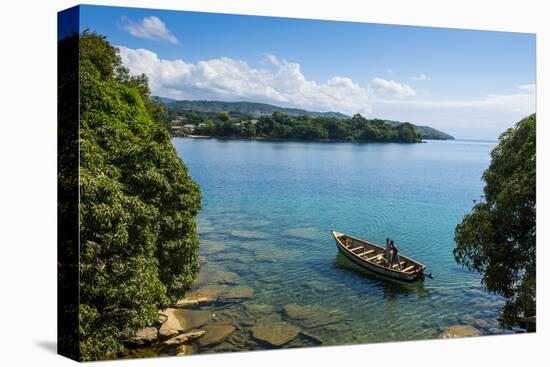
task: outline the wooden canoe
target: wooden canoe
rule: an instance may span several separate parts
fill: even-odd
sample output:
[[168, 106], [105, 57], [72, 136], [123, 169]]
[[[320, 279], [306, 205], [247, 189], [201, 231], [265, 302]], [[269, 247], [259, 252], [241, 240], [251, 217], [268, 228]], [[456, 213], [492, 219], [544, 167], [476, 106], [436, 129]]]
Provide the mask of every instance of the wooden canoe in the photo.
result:
[[424, 272], [426, 266], [408, 257], [399, 254], [401, 265], [401, 270], [397, 263], [390, 268], [386, 259], [385, 252], [385, 247], [332, 230], [332, 233], [339, 251], [356, 264], [364, 268], [383, 275], [397, 279], [411, 282], [423, 278]]

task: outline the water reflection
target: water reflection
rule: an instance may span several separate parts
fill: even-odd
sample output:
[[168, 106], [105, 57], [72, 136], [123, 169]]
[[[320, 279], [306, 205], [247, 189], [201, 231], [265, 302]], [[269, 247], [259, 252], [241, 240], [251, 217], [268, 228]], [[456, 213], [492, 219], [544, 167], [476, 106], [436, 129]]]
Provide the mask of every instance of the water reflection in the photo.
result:
[[337, 251], [333, 265], [350, 272], [358, 277], [361, 281], [365, 283], [363, 286], [364, 288], [382, 292], [385, 298], [394, 298], [400, 295], [405, 295], [426, 296], [428, 293], [423, 280], [409, 283], [383, 276], [361, 267], [353, 262], [340, 252]]

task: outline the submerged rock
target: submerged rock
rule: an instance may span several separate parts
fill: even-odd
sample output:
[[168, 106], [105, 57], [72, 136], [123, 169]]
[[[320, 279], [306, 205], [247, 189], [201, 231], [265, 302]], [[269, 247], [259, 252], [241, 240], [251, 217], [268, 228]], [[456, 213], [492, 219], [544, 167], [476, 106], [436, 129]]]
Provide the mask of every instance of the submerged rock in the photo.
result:
[[461, 323], [470, 325], [471, 324], [477, 319], [471, 315], [468, 314], [461, 316], [459, 319]]
[[226, 340], [234, 333], [236, 329], [234, 325], [230, 323], [212, 323], [207, 326], [205, 335], [199, 340], [199, 345], [203, 347], [206, 346], [211, 346], [219, 344]]
[[235, 230], [231, 232], [231, 236], [238, 237], [244, 239], [268, 239], [269, 235], [266, 233], [261, 232], [257, 231], [239, 230]]
[[[291, 258], [294, 254], [288, 250], [287, 251], [283, 251], [275, 247], [270, 244], [259, 244], [253, 249], [254, 257], [254, 261], [257, 262], [272, 263], [276, 263], [280, 259]], [[264, 275], [266, 274], [262, 272]]]
[[172, 306], [174, 308], [186, 308], [202, 304], [208, 303], [213, 301], [212, 299], [204, 297], [196, 297], [196, 298], [189, 299], [191, 298], [186, 298], [180, 299], [177, 303]]
[[201, 337], [205, 334], [205, 330], [194, 330], [196, 331], [189, 332], [182, 334], [178, 335], [163, 342], [162, 345], [168, 347], [175, 346], [186, 343], [189, 343]]
[[266, 227], [270, 225], [271, 225], [272, 222], [264, 219], [255, 219], [257, 220], [253, 220], [247, 221], [247, 226], [248, 228], [255, 227]]
[[288, 229], [283, 232], [284, 235], [295, 237], [307, 240], [314, 240], [318, 239], [323, 236], [323, 234], [318, 228], [314, 227], [298, 227], [296, 228], [292, 228]]
[[199, 273], [197, 276], [196, 280], [196, 284], [205, 285], [203, 284], [208, 284], [217, 283], [217, 282], [213, 277], [215, 273], [217, 270], [211, 265], [213, 264], [209, 262], [206, 264], [201, 266]]
[[159, 337], [165, 338], [171, 338], [183, 332], [198, 328], [206, 324], [212, 315], [210, 311], [179, 309], [170, 308], [166, 310], [167, 320], [161, 326], [159, 330]]
[[491, 324], [485, 320], [481, 319], [476, 319], [470, 324], [474, 327], [478, 329], [487, 329], [491, 328]]
[[324, 341], [323, 337], [320, 336], [310, 332], [306, 332], [302, 331], [302, 335], [309, 339], [310, 340], [315, 344], [319, 345], [326, 344], [326, 342]]
[[223, 243], [209, 240], [201, 240], [200, 243], [200, 253], [204, 255], [210, 255], [218, 253], [224, 251], [226, 247]]
[[243, 264], [245, 264], [249, 263], [253, 261], [249, 254], [244, 254], [233, 252], [222, 252], [224, 253], [219, 253], [211, 255], [209, 258], [214, 261], [224, 261], [233, 263], [235, 262]]
[[329, 288], [326, 284], [322, 283], [324, 282], [313, 281], [308, 281], [310, 282], [305, 282], [304, 285], [315, 292], [322, 293], [328, 292]]
[[221, 286], [205, 286], [188, 294], [183, 298], [179, 300], [172, 308], [184, 308], [212, 302], [216, 301], [220, 294], [224, 288]]
[[480, 336], [482, 335], [480, 331], [474, 327], [469, 325], [454, 325], [447, 328], [439, 337], [443, 339], [467, 337]]
[[271, 305], [262, 303], [247, 303], [246, 302], [245, 307], [247, 311], [254, 315], [265, 315], [273, 313], [274, 309], [275, 308]]
[[285, 345], [294, 339], [300, 332], [300, 328], [287, 322], [282, 321], [278, 323], [266, 323], [260, 322], [251, 328], [252, 336], [258, 340], [277, 347]]
[[287, 320], [288, 319], [306, 328], [316, 328], [335, 323], [340, 323], [343, 319], [343, 314], [338, 310], [328, 310], [318, 305], [309, 305], [305, 306], [294, 304], [283, 305], [283, 314]]
[[236, 262], [230, 261], [232, 262], [225, 263], [225, 267], [230, 271], [235, 272], [241, 276], [243, 276], [247, 275], [251, 272], [250, 269], [251, 268], [250, 264], [243, 262]]
[[305, 306], [301, 306], [296, 304], [288, 304], [284, 306], [283, 307], [283, 311], [286, 317], [287, 317], [294, 320], [302, 320], [310, 318], [314, 316], [314, 311], [309, 308]]
[[202, 234], [206, 234], [211, 233], [215, 231], [215, 228], [210, 221], [206, 220], [200, 220], [202, 221], [198, 221], [196, 228], [197, 228], [197, 233]]
[[214, 315], [214, 319], [219, 322], [235, 324], [236, 323], [243, 326], [250, 326], [254, 324], [254, 320], [246, 309], [239, 304], [235, 303], [229, 307], [225, 307], [218, 312]]
[[128, 341], [131, 344], [137, 346], [142, 346], [151, 344], [156, 341], [158, 336], [158, 332], [157, 328], [153, 327], [146, 327], [136, 332]]
[[193, 291], [184, 297], [187, 299], [203, 299], [205, 298], [213, 301], [217, 300], [219, 296], [226, 288], [225, 286], [215, 285], [208, 285], [203, 287], [202, 287]]
[[229, 288], [222, 293], [219, 297], [219, 302], [238, 302], [243, 301], [249, 298], [255, 293], [252, 287], [238, 286]]
[[219, 271], [214, 274], [213, 278], [220, 284], [228, 284], [233, 285], [238, 283], [240, 279], [240, 278], [236, 273], [227, 271]]
[[223, 270], [219, 270], [219, 267], [209, 266], [203, 266], [197, 278], [197, 284], [203, 285], [210, 284], [218, 284], [235, 285], [240, 281], [240, 277], [236, 273], [228, 271]]
[[186, 331], [197, 328], [201, 327], [207, 323], [211, 319], [212, 315], [211, 311], [195, 310], [187, 310], [178, 310], [177, 315], [185, 320], [185, 326], [184, 331]]

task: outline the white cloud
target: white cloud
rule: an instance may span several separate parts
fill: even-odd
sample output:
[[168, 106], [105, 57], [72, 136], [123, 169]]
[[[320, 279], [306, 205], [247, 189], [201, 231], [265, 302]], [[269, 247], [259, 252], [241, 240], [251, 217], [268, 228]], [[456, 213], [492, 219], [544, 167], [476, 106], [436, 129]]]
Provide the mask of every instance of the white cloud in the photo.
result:
[[264, 61], [273, 66], [280, 66], [280, 62], [276, 56], [271, 54], [266, 53], [264, 56]]
[[149, 77], [152, 94], [181, 99], [201, 99], [250, 100], [322, 111], [337, 111], [351, 114], [360, 113], [367, 114], [371, 112], [370, 100], [372, 96], [369, 90], [360, 86], [347, 77], [335, 76], [323, 83], [309, 80], [303, 74], [299, 64], [281, 60], [273, 55], [265, 55], [264, 59], [272, 66], [269, 70], [262, 68], [253, 68], [243, 61], [225, 57], [190, 63], [180, 60], [168, 60], [160, 59], [157, 54], [148, 50], [119, 47], [122, 60], [132, 73], [144, 73]]
[[123, 18], [123, 28], [128, 32], [135, 37], [158, 41], [165, 41], [173, 44], [177, 44], [178, 40], [160, 19], [155, 16], [150, 16], [142, 19], [141, 22], [135, 22], [126, 18]]
[[387, 80], [377, 77], [372, 80], [371, 85], [372, 90], [373, 89], [374, 93], [382, 96], [399, 97], [406, 97], [415, 96], [416, 92], [409, 86], [405, 84], [401, 84], [396, 82], [392, 80]]
[[535, 111], [535, 84], [518, 85], [516, 91], [506, 94], [494, 94], [475, 99], [422, 99], [416, 96], [416, 91], [408, 85], [376, 77], [368, 85], [362, 86], [346, 76], [333, 76], [323, 83], [308, 79], [302, 72], [300, 65], [269, 54], [264, 55], [262, 66], [255, 68], [241, 60], [224, 57], [190, 63], [180, 59], [172, 60], [160, 59], [157, 54], [148, 50], [119, 47], [120, 55], [124, 64], [135, 74], [147, 74], [152, 94], [177, 99], [202, 99], [236, 101], [254, 101], [318, 111], [337, 111], [351, 115], [358, 113], [371, 117], [405, 121], [435, 127], [459, 137], [496, 138], [500, 133], [523, 117]]
[[410, 79], [414, 81], [427, 81], [431, 80], [431, 78], [425, 74], [421, 73], [421, 74], [411, 76]]

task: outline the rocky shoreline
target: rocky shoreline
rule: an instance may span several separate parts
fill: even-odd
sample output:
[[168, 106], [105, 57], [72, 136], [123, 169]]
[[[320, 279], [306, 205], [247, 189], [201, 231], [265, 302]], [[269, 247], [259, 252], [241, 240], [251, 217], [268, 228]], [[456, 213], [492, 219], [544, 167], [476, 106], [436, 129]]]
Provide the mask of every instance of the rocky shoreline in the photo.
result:
[[[372, 341], [349, 333], [357, 319], [343, 309], [328, 308], [319, 304], [286, 303], [282, 305], [265, 297], [265, 290], [260, 287], [271, 279], [251, 264], [275, 264], [282, 255], [272, 248], [255, 245], [255, 241], [265, 240], [266, 233], [253, 231], [232, 231], [231, 236], [242, 240], [249, 252], [239, 255], [231, 251], [228, 244], [204, 238], [201, 243], [201, 270], [196, 280], [196, 286], [184, 297], [168, 308], [159, 312], [158, 322], [139, 331], [127, 340], [123, 357], [130, 358], [236, 351], [366, 343]], [[446, 319], [441, 328], [427, 323], [425, 329], [433, 329], [432, 337], [443, 339], [512, 333], [519, 330], [506, 331], [499, 328], [495, 320], [487, 320], [468, 315], [457, 315]], [[323, 283], [311, 280], [303, 283], [303, 292], [315, 293], [322, 298], [330, 296], [330, 287]], [[243, 271], [253, 272], [263, 280], [259, 283], [247, 281], [239, 275]], [[311, 231], [300, 231], [289, 235], [304, 237], [311, 236]], [[204, 233], [210, 229], [207, 223], [201, 223], [200, 230]], [[221, 261], [229, 262], [227, 266], [220, 266]]]
[[[127, 341], [127, 349], [124, 356], [129, 358], [171, 355], [188, 355], [198, 352], [205, 352], [222, 344], [233, 337], [248, 338], [258, 345], [259, 349], [283, 348], [293, 346], [311, 346], [336, 343], [315, 334], [315, 330], [325, 331], [345, 325], [348, 320], [338, 310], [328, 310], [316, 305], [287, 304], [277, 310], [271, 305], [249, 301], [254, 294], [254, 289], [237, 285], [228, 286], [207, 284], [189, 294], [171, 307], [160, 312], [158, 325], [147, 327], [139, 331]], [[492, 335], [517, 332], [502, 330], [486, 320], [463, 316], [458, 324], [447, 327], [439, 334], [439, 338], [443, 339]], [[228, 274], [218, 274], [218, 282], [223, 282]], [[239, 310], [245, 310], [240, 315], [233, 306], [239, 304]], [[300, 339], [297, 345], [290, 344]], [[228, 351], [223, 349], [214, 351]]]
[[[205, 286], [193, 292], [169, 308], [160, 312], [158, 325], [144, 328], [127, 340], [128, 349], [125, 353], [125, 357], [141, 357], [165, 355], [189, 355], [198, 350], [202, 350], [219, 345], [234, 335], [237, 330], [249, 327], [250, 334], [254, 340], [266, 347], [282, 347], [298, 337], [302, 332], [300, 327], [272, 313], [273, 308], [265, 304], [247, 303], [245, 307], [249, 312], [258, 315], [257, 319], [252, 319], [248, 322], [238, 322], [227, 320], [222, 311], [229, 309], [223, 305], [244, 302], [254, 294], [252, 288], [240, 286], [232, 286], [227, 288], [212, 286]], [[308, 320], [308, 310], [296, 305], [288, 305], [283, 308], [290, 311], [289, 318], [295, 318], [301, 320]], [[211, 306], [217, 304], [222, 316], [219, 316], [215, 309], [202, 309], [203, 306]], [[305, 337], [316, 339], [306, 333]], [[319, 339], [316, 344], [321, 344]], [[225, 279], [222, 274], [221, 280]]]

